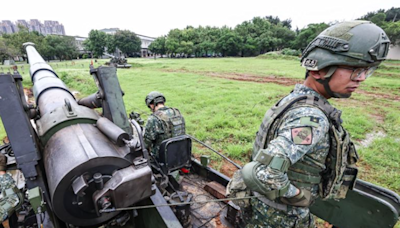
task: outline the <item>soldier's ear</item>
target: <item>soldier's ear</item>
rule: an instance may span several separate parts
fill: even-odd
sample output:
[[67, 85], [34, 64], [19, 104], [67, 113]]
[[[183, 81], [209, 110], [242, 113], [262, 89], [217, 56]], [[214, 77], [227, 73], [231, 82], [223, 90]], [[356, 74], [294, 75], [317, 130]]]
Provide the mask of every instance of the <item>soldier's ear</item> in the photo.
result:
[[326, 75], [326, 72], [322, 70], [318, 70], [320, 71], [309, 71], [309, 75], [315, 79], [324, 79], [324, 75]]

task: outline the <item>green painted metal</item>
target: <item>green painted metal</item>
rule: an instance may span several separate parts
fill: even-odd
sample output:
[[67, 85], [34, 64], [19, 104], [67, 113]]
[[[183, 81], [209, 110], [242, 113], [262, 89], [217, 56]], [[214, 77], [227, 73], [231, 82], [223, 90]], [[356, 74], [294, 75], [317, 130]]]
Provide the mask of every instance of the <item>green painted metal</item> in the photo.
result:
[[389, 203], [379, 197], [377, 197], [360, 190], [355, 189], [349, 191], [345, 199], [338, 201], [330, 200], [326, 201], [318, 200], [315, 203], [310, 209], [312, 213], [324, 220], [329, 222], [337, 227], [344, 228], [392, 228], [399, 219], [399, 212]]
[[[104, 94], [103, 95], [108, 107], [105, 108], [103, 104], [103, 109], [105, 109], [111, 113], [102, 113], [108, 118], [108, 114], [112, 117], [110, 120], [130, 135], [132, 135], [133, 131], [128, 120], [125, 107], [122, 96], [123, 96], [122, 92], [117, 76], [115, 67], [100, 67], [90, 72], [92, 73], [96, 73], [98, 78], [100, 82], [101, 89]], [[106, 112], [105, 110], [102, 111]]]
[[95, 124], [99, 116], [95, 111], [86, 107], [82, 106], [74, 105], [76, 106], [72, 106], [64, 105], [66, 106], [58, 107], [50, 112], [45, 114], [41, 119], [36, 122], [37, 131], [41, 141], [44, 146], [47, 142], [51, 137], [51, 136], [63, 128], [74, 124], [83, 123], [90, 123]]
[[[44, 202], [42, 196], [41, 191], [39, 187], [34, 187], [36, 188], [29, 189], [28, 194], [28, 199], [32, 207], [36, 214], [43, 212], [45, 208], [44, 206]], [[39, 209], [40, 207], [40, 211], [39, 213]]]
[[205, 167], [207, 167], [209, 163], [210, 159], [210, 157], [205, 155], [201, 155], [200, 160], [201, 160], [201, 164]]

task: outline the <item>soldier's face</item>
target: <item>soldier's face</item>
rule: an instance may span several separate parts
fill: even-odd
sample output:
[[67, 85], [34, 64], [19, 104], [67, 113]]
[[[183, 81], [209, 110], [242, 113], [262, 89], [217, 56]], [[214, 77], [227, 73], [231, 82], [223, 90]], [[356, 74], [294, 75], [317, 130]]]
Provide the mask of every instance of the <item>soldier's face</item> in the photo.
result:
[[154, 104], [151, 104], [149, 105], [152, 112], [154, 112]]
[[342, 66], [338, 66], [338, 67], [334, 73], [331, 77], [329, 84], [332, 91], [337, 93], [344, 94], [350, 94], [354, 92], [366, 78], [365, 76], [365, 72], [363, 72], [358, 76], [360, 77], [354, 78], [352, 81], [351, 77], [353, 73], [357, 68], [357, 67], [351, 68], [353, 67]]

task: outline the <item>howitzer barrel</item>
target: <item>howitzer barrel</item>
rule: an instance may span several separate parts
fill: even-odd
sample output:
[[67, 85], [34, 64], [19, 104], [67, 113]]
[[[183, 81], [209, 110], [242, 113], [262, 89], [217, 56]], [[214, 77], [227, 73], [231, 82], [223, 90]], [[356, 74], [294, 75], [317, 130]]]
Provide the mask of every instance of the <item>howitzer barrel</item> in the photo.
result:
[[30, 66], [30, 71], [32, 83], [34, 84], [33, 89], [34, 96], [37, 104], [39, 108], [40, 115], [42, 116], [60, 106], [64, 104], [66, 98], [73, 106], [77, 105], [77, 104], [73, 96], [66, 85], [59, 79], [57, 75], [53, 70], [50, 65], [48, 65], [40, 55], [35, 48], [33, 43], [25, 43], [24, 46], [27, 53]]
[[115, 58], [115, 56], [107, 53], [105, 53], [103, 54], [109, 57], [114, 58]]
[[[54, 212], [62, 220], [70, 224], [81, 226], [92, 226], [104, 223], [118, 213], [106, 215], [97, 213], [106, 205], [99, 202], [108, 201], [113, 207], [126, 207], [152, 195], [152, 186], [151, 169], [147, 166], [143, 166], [143, 161], [137, 155], [134, 162], [130, 148], [121, 142], [123, 138], [129, 140], [129, 135], [110, 121], [106, 121], [107, 135], [96, 125], [99, 115], [96, 111], [78, 104], [66, 85], [61, 81], [51, 67], [47, 64], [36, 50], [33, 43], [24, 43], [26, 49], [30, 66], [31, 79], [33, 83], [33, 91], [40, 115], [36, 123], [36, 127], [39, 138], [44, 150], [42, 156], [51, 199]], [[112, 140], [120, 142], [118, 147]]]

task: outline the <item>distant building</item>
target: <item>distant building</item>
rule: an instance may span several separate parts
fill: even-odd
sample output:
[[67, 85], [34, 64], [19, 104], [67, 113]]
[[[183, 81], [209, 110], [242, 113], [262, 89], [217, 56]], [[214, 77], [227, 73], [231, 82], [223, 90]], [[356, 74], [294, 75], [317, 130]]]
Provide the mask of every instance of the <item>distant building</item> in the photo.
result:
[[395, 45], [397, 46], [391, 45], [388, 53], [387, 59], [398, 60], [400, 60], [400, 45]]
[[16, 23], [16, 25], [20, 25], [24, 26], [28, 28], [29, 26], [29, 24], [24, 20], [17, 20]]
[[[136, 34], [141, 40], [141, 47], [140, 56], [143, 57], [149, 57], [154, 55], [148, 50], [149, 45], [157, 38], [155, 38], [138, 34]], [[104, 32], [107, 34], [115, 35], [114, 34], [120, 29], [118, 28], [108, 28], [104, 29], [98, 30]]]
[[8, 20], [3, 20], [0, 24], [0, 34], [3, 33], [9, 34], [18, 32], [19, 30], [18, 26], [20, 25], [26, 27], [30, 32], [35, 31], [43, 35], [48, 35], [52, 34], [57, 35], [65, 35], [65, 30], [64, 26], [57, 21], [52, 21], [46, 20], [43, 25], [39, 20], [35, 19], [31, 19], [30, 21], [20, 20], [16, 20], [15, 24]]
[[107, 34], [113, 35], [120, 29], [116, 28], [108, 28], [104, 29], [98, 30], [101, 31]]
[[146, 57], [153, 56], [153, 55], [148, 49], [149, 46], [156, 38], [146, 36], [138, 34], [136, 34], [141, 40], [141, 55], [142, 57]]
[[77, 48], [79, 53], [79, 57], [82, 58], [84, 54], [92, 55], [91, 54], [91, 52], [84, 49], [84, 47], [83, 43], [87, 38], [88, 37], [72, 36], [75, 40], [75, 44]]
[[2, 20], [4, 21], [0, 22], [0, 33], [5, 33], [9, 34], [13, 33], [18, 32], [18, 30], [17, 26], [10, 21], [8, 20]]

